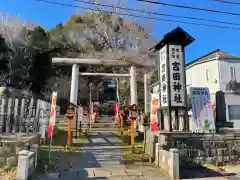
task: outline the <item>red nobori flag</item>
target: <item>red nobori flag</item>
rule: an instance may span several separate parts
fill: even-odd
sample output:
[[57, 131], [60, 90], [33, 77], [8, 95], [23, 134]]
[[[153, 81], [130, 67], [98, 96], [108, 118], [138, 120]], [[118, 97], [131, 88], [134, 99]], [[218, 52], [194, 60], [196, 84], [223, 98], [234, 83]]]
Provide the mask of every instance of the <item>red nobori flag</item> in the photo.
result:
[[50, 121], [48, 128], [48, 137], [51, 137], [53, 134], [53, 125]]
[[50, 117], [48, 129], [48, 136], [51, 137], [53, 133], [53, 128], [55, 124], [56, 114], [56, 106], [57, 96], [57, 92], [53, 92], [52, 97], [52, 102], [51, 106]]

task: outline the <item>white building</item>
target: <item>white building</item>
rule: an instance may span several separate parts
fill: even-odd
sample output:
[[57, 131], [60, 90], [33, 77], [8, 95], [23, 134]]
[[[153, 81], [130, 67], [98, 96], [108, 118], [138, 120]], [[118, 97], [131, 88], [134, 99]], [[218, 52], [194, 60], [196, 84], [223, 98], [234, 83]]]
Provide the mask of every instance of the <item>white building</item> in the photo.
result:
[[214, 51], [197, 59], [186, 65], [186, 78], [187, 90], [189, 94], [189, 87], [209, 87], [211, 95], [211, 100], [214, 105], [216, 102], [215, 96], [217, 91], [221, 91], [225, 92], [225, 103], [226, 121], [230, 122], [234, 122], [234, 128], [240, 128], [240, 56], [231, 55], [218, 49]]

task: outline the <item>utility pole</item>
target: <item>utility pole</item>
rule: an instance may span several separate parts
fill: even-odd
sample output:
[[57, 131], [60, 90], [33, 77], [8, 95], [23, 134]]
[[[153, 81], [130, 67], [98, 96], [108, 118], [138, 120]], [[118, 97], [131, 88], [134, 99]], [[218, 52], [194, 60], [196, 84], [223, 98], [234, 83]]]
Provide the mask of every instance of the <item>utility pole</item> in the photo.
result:
[[120, 13], [120, 0], [116, 0], [116, 6], [115, 10], [116, 14], [119, 13]]

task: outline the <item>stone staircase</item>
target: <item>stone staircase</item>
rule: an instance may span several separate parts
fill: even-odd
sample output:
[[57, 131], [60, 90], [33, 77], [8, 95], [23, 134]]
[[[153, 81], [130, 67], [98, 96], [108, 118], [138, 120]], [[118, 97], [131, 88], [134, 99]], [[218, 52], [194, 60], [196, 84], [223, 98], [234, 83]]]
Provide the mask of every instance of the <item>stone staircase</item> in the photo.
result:
[[116, 128], [116, 123], [114, 121], [112, 117], [101, 117], [98, 122], [92, 123], [91, 127], [91, 131], [94, 132], [107, 132], [105, 131], [112, 132], [116, 130], [115, 126]]
[[[104, 116], [99, 118], [98, 122], [94, 122], [91, 124], [91, 132], [112, 132], [116, 130], [116, 124], [114, 120], [113, 121], [113, 117], [108, 117]], [[66, 129], [67, 129], [68, 123], [67, 119], [63, 117], [58, 117], [56, 121], [59, 128], [60, 127]], [[82, 121], [81, 127], [81, 131], [83, 132], [87, 132], [86, 131], [90, 130], [90, 128], [89, 123], [85, 124], [84, 125]], [[73, 120], [72, 123], [72, 129], [75, 130], [76, 128], [76, 120]], [[78, 131], [80, 131], [80, 122], [78, 122]], [[85, 123], [87, 122], [89, 121], [85, 121]]]

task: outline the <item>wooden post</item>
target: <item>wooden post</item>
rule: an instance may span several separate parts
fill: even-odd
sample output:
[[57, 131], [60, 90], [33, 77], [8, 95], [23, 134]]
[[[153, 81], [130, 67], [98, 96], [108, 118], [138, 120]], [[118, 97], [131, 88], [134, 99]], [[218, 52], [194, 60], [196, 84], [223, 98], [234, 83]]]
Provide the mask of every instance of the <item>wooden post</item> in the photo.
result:
[[71, 144], [71, 130], [72, 122], [70, 122], [74, 119], [75, 115], [75, 109], [77, 106], [74, 107], [74, 106], [71, 102], [66, 112], [65, 117], [69, 118], [68, 119], [68, 135], [67, 146], [70, 146]]
[[120, 119], [121, 123], [120, 121], [121, 124], [120, 129], [121, 127], [120, 132], [121, 130], [121, 135], [123, 135], [123, 115], [120, 115]]
[[131, 120], [132, 119], [128, 118], [128, 145], [131, 145]]
[[67, 143], [69, 147], [71, 144], [71, 123], [72, 119], [69, 118], [68, 121], [68, 142]]
[[135, 132], [134, 125], [134, 121], [135, 120], [131, 119], [131, 140], [132, 152], [134, 152], [134, 130]]

